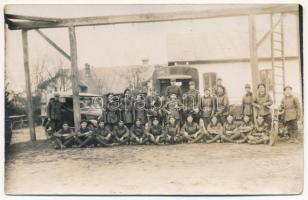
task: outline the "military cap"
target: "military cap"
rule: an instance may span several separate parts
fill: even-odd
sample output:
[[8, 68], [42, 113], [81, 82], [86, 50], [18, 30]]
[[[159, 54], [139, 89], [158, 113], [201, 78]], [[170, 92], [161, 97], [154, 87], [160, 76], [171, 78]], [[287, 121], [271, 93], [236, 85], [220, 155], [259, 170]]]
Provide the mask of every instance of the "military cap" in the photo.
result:
[[59, 97], [60, 96], [59, 93], [55, 92], [57, 93], [54, 93], [54, 97]]
[[266, 88], [265, 84], [263, 83], [261, 83], [257, 85], [258, 90], [260, 86], [262, 86]]
[[250, 84], [245, 84], [245, 88], [251, 88]]
[[63, 125], [65, 124], [68, 125], [70, 124], [66, 121], [65, 120], [62, 124]]
[[195, 85], [195, 82], [193, 81], [189, 81], [189, 85]]
[[284, 87], [284, 91], [288, 88], [292, 90], [292, 87], [289, 85], [288, 85]]
[[173, 78], [169, 80], [172, 82], [175, 82], [177, 80]]

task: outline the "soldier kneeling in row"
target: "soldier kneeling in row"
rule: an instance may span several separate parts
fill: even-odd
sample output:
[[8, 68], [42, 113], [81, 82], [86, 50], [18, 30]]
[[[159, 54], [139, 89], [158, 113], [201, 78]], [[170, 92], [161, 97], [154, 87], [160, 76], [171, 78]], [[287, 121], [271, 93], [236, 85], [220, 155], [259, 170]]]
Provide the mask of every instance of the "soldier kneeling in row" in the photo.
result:
[[210, 123], [209, 124], [207, 128], [208, 133], [211, 138], [212, 139], [207, 140], [206, 143], [220, 142], [221, 137], [223, 134], [223, 127], [219, 121], [218, 123], [218, 120], [216, 116], [213, 116]]
[[146, 128], [145, 131], [147, 138], [148, 136], [149, 141], [155, 144], [163, 144], [161, 143], [165, 142], [165, 138], [163, 129], [162, 125], [159, 124], [159, 122], [158, 118], [155, 117], [152, 122], [153, 123], [148, 123]]
[[245, 143], [248, 139], [248, 135], [250, 135], [254, 128], [254, 126], [251, 120], [250, 116], [246, 115], [243, 118], [243, 122], [239, 127], [239, 131], [241, 135], [241, 139], [240, 139], [235, 142], [239, 144], [241, 143]]
[[199, 127], [197, 123], [193, 122], [193, 117], [190, 113], [187, 117], [187, 120], [183, 126], [181, 130], [182, 138], [183, 136], [183, 141], [186, 142], [192, 143], [202, 132], [202, 131]]
[[118, 126], [115, 126], [113, 129], [113, 137], [116, 143], [121, 144], [128, 144], [130, 136], [129, 130], [122, 120], [121, 119], [118, 123]]
[[248, 136], [248, 143], [251, 144], [267, 144], [269, 141], [269, 127], [267, 123], [265, 123], [263, 116], [258, 116], [256, 122], [254, 129]]
[[169, 123], [167, 124], [165, 129], [166, 143], [172, 144], [176, 144], [181, 142], [180, 129], [179, 125], [175, 123], [177, 122], [176, 121], [175, 117], [171, 116], [169, 118]]
[[[56, 144], [55, 149], [62, 149], [68, 147], [73, 144], [74, 144], [75, 140], [74, 136], [76, 135], [73, 131], [69, 126], [67, 122], [64, 122], [61, 129], [55, 133], [53, 135], [54, 140]], [[76, 136], [76, 139], [78, 139], [78, 143], [81, 142]]]
[[140, 119], [138, 118], [133, 126], [131, 127], [130, 132], [130, 142], [134, 144], [145, 144], [148, 140], [147, 136], [145, 134], [145, 128]]
[[229, 142], [233, 143], [235, 139], [239, 139], [241, 136], [240, 132], [238, 130], [237, 126], [234, 122], [234, 117], [230, 114], [229, 114], [223, 128], [223, 133], [221, 137], [221, 141], [224, 142]]

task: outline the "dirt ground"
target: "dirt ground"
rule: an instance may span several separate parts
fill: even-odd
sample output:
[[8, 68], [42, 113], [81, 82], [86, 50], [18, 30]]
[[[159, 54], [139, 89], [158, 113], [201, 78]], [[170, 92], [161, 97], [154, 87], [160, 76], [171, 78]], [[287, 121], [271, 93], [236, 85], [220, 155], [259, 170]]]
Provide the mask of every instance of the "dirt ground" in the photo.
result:
[[155, 194], [262, 194], [296, 194], [302, 192], [303, 182], [303, 145], [280, 143], [273, 147], [266, 145], [253, 146], [246, 144], [190, 144], [155, 146], [124, 146], [108, 148], [96, 148], [76, 149], [54, 150], [45, 137], [41, 128], [37, 128], [38, 142], [29, 143], [28, 129], [14, 131], [13, 141], [8, 153], [5, 168], [5, 190], [7, 194]]

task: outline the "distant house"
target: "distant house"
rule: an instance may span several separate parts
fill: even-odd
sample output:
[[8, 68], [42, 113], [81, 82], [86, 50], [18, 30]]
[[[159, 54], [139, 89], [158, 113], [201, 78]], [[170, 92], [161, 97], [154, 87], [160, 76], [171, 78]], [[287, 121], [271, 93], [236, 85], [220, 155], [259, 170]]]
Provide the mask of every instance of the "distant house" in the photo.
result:
[[[46, 104], [48, 100], [51, 96], [52, 97], [55, 92], [71, 92], [72, 90], [71, 76], [71, 72], [69, 68], [60, 68], [53, 76], [42, 82], [38, 84], [38, 91], [39, 89], [42, 95], [41, 101], [42, 105]], [[79, 91], [85, 93], [101, 94], [100, 93], [100, 87], [101, 89], [100, 81], [93, 77], [91, 72], [90, 65], [86, 64], [84, 69], [80, 70], [79, 73]]]

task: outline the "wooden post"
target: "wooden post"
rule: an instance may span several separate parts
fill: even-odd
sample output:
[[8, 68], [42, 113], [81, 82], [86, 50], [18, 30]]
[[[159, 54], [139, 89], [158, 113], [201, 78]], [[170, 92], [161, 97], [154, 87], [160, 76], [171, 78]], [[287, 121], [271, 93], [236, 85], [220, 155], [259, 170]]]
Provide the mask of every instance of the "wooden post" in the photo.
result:
[[33, 117], [32, 100], [31, 86], [30, 81], [29, 63], [28, 44], [28, 34], [27, 30], [22, 30], [22, 36], [23, 50], [24, 62], [25, 78], [26, 86], [27, 104], [28, 118], [30, 133], [30, 137], [31, 141], [36, 141], [36, 137], [35, 128]]
[[77, 47], [76, 40], [75, 27], [69, 27], [70, 48], [71, 66], [71, 76], [72, 88], [73, 100], [74, 120], [75, 131], [78, 131], [80, 126], [80, 107], [79, 88], [79, 77], [78, 73], [77, 54]]
[[255, 15], [249, 15], [249, 40], [250, 56], [251, 70], [252, 82], [252, 86], [254, 95], [256, 95], [257, 87], [257, 86], [259, 83], [259, 79], [258, 60], [257, 47], [256, 36], [255, 19]]

